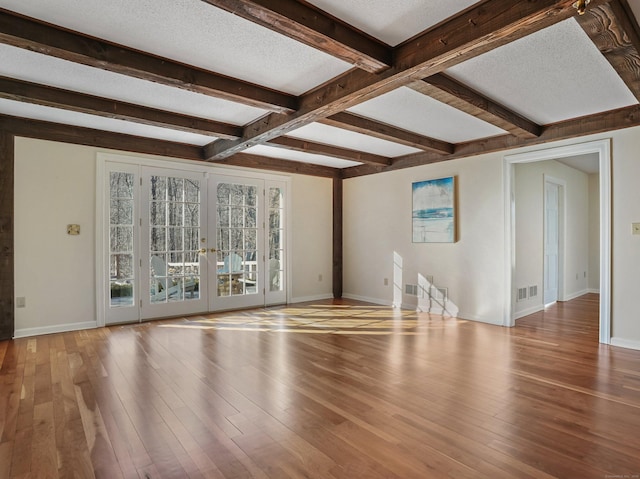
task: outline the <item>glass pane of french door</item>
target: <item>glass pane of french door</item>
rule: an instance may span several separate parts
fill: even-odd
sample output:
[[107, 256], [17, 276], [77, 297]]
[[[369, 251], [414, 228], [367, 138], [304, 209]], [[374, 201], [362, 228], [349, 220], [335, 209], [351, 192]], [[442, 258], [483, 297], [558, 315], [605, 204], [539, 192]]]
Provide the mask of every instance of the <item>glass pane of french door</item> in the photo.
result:
[[149, 318], [201, 312], [207, 309], [206, 293], [207, 282], [206, 259], [207, 245], [205, 217], [203, 211], [207, 195], [206, 181], [203, 174], [153, 168], [143, 168], [141, 212], [142, 290], [142, 318]]
[[212, 310], [254, 306], [264, 304], [264, 289], [263, 285], [264, 265], [263, 237], [264, 227], [262, 216], [264, 207], [263, 203], [263, 181], [243, 178], [217, 177], [212, 183], [211, 197], [215, 198], [215, 208], [209, 216], [212, 229], [209, 234], [215, 237], [216, 258], [213, 272], [211, 277], [215, 277], [215, 287], [211, 294], [210, 309]]

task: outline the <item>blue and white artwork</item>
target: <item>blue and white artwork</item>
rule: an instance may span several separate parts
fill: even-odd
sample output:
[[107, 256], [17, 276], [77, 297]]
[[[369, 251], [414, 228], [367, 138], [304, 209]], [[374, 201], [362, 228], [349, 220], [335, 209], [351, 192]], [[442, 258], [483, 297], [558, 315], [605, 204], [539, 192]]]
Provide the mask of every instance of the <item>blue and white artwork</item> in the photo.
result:
[[413, 242], [418, 243], [433, 242], [440, 243], [455, 242], [455, 177], [444, 178], [412, 183], [413, 206], [412, 210]]

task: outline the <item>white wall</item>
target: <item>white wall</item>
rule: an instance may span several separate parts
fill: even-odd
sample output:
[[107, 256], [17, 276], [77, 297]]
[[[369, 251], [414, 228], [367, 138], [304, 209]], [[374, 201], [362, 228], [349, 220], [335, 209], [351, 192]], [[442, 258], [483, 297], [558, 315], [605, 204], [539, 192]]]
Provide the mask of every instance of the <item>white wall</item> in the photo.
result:
[[332, 297], [332, 246], [333, 187], [331, 179], [317, 178], [306, 176], [294, 176], [292, 188], [293, 192], [293, 200], [292, 215], [294, 236], [293, 241], [293, 256], [292, 265], [293, 287], [292, 302], [306, 301]]
[[640, 221], [640, 189], [637, 182], [640, 177], [640, 162], [638, 156], [640, 149], [640, 127], [616, 132], [613, 136], [613, 158], [612, 163], [613, 201], [612, 282], [612, 343], [640, 349], [640, 235], [631, 235], [631, 223]]
[[[92, 148], [16, 138], [15, 147], [15, 296], [26, 298], [26, 308], [16, 308], [15, 335], [52, 331], [61, 324], [66, 329], [89, 327], [96, 322], [95, 303], [96, 299], [94, 254], [95, 248], [95, 154]], [[80, 236], [67, 236], [66, 226], [73, 223], [81, 225]]]
[[[504, 238], [502, 190], [502, 154], [492, 154], [346, 180], [344, 186], [344, 295], [390, 305], [393, 301], [394, 253], [402, 257], [402, 284], [418, 284], [418, 274], [433, 276], [435, 285], [448, 288], [450, 298], [459, 309], [458, 317], [498, 324], [502, 324], [504, 299]], [[458, 196], [458, 242], [448, 244], [412, 243], [411, 214], [412, 203], [411, 190], [412, 182], [438, 178], [456, 175]], [[417, 307], [417, 297], [403, 294], [402, 302], [405, 307]], [[383, 285], [386, 277], [389, 285]]]
[[516, 318], [537, 311], [543, 308], [544, 220], [544, 176], [548, 175], [564, 182], [561, 207], [564, 230], [561, 234], [564, 256], [561, 268], [564, 272], [562, 283], [560, 300], [569, 300], [587, 292], [587, 277], [589, 258], [589, 191], [587, 174], [556, 161], [550, 161], [515, 164], [515, 194], [516, 212], [515, 216], [516, 244], [516, 260], [515, 283], [517, 288], [538, 286], [538, 295], [515, 303]]
[[[26, 308], [16, 308], [16, 336], [92, 327], [96, 323], [95, 218], [96, 154], [103, 149], [21, 138], [16, 138], [15, 171], [15, 297], [26, 297]], [[331, 297], [332, 239], [332, 189], [331, 180], [297, 175], [292, 175], [292, 271], [292, 299]], [[80, 236], [67, 236], [66, 226], [73, 223], [81, 225]], [[125, 153], [129, 156], [153, 158], [149, 156]], [[318, 282], [319, 273], [324, 278]]]

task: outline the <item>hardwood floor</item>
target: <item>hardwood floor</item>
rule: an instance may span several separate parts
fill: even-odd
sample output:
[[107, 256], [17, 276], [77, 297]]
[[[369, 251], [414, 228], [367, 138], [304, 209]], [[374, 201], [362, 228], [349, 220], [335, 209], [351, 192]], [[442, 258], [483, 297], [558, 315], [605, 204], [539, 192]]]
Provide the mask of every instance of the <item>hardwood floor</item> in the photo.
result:
[[36, 337], [0, 343], [0, 478], [346, 478], [581, 478], [640, 477], [640, 352], [598, 345], [597, 295], [588, 295], [520, 320], [512, 329], [343, 301], [221, 314]]

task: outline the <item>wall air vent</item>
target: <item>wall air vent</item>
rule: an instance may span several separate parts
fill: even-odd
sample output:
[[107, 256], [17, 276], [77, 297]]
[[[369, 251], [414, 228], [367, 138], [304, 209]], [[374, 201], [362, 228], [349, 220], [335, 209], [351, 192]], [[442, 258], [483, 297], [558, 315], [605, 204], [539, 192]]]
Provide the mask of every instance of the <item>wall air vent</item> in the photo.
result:
[[417, 296], [418, 294], [418, 285], [414, 284], [405, 284], [405, 294], [413, 296]]
[[517, 301], [522, 301], [527, 299], [527, 288], [525, 287], [521, 288], [518, 288], [517, 293]]

